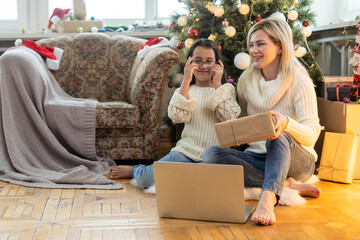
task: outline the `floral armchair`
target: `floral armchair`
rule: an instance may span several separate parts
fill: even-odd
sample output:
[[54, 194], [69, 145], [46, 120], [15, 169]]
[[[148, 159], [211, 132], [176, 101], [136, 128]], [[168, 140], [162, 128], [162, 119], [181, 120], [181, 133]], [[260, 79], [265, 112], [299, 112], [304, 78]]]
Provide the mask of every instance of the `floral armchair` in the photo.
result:
[[96, 33], [82, 33], [73, 37], [63, 36], [44, 39], [37, 41], [38, 44], [52, 47], [56, 46], [65, 50], [61, 61], [59, 70], [52, 73], [60, 85], [67, 93], [75, 97], [97, 99], [99, 102], [96, 113], [96, 148], [98, 156], [120, 160], [156, 160], [159, 152], [160, 126], [160, 110], [164, 86], [170, 68], [178, 62], [179, 56], [175, 51], [168, 47], [156, 48], [146, 55], [142, 60], [137, 57], [137, 52], [147, 40], [119, 35], [110, 37], [106, 34]]

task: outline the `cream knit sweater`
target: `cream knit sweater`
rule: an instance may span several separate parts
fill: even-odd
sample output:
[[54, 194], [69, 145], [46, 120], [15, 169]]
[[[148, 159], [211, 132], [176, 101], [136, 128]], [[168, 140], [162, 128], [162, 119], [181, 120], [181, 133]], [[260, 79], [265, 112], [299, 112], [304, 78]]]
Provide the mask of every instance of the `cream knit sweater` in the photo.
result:
[[[245, 100], [247, 108], [247, 114], [250, 115], [261, 113], [272, 110], [288, 117], [289, 121], [287, 126], [284, 131], [288, 133], [317, 159], [317, 154], [313, 148], [320, 133], [321, 128], [319, 122], [317, 107], [316, 95], [312, 81], [305, 73], [298, 72], [293, 82], [281, 78], [281, 74], [274, 80], [266, 82], [259, 69], [255, 69], [252, 80], [248, 78], [248, 69], [239, 77], [237, 92], [239, 99]], [[246, 151], [258, 153], [266, 153], [265, 140], [250, 143]]]
[[170, 119], [176, 123], [185, 123], [181, 138], [176, 145], [171, 151], [177, 151], [182, 153], [186, 156], [198, 162], [202, 161], [202, 154], [206, 147], [211, 146], [218, 145], [217, 137], [216, 136], [214, 126], [218, 122], [227, 120], [237, 118], [240, 113], [240, 108], [236, 101], [236, 92], [234, 86], [227, 83], [216, 89], [208, 87], [199, 87], [195, 85], [191, 85], [189, 89], [189, 99], [187, 99], [179, 93], [179, 89], [176, 89], [168, 107], [168, 114]]

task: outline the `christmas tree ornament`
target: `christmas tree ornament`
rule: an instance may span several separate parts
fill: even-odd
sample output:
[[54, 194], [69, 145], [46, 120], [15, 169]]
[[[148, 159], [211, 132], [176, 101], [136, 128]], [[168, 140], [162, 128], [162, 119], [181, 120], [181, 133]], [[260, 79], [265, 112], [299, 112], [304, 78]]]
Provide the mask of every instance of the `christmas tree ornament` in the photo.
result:
[[309, 26], [309, 22], [305, 20], [302, 22], [302, 24], [304, 27], [308, 27]]
[[279, 12], [274, 12], [276, 13], [272, 13], [269, 17], [269, 18], [285, 21], [286, 23], [286, 19], [285, 16], [281, 13]]
[[176, 37], [172, 37], [170, 40], [170, 46], [172, 49], [176, 49], [178, 44], [182, 42]]
[[214, 10], [214, 14], [216, 17], [220, 17], [223, 16], [224, 12], [224, 8], [220, 7], [216, 7]]
[[171, 23], [169, 26], [169, 30], [172, 31], [173, 31], [173, 27], [174, 28], [176, 24], [175, 23]]
[[185, 26], [187, 24], [187, 20], [186, 17], [182, 16], [178, 18], [178, 24], [181, 26]]
[[209, 34], [211, 35], [207, 38], [210, 40], [215, 42], [216, 36], [213, 34]]
[[99, 29], [97, 27], [93, 26], [92, 28], [91, 26], [90, 32], [95, 33], [99, 31]]
[[246, 3], [241, 3], [240, 7], [239, 8], [239, 12], [243, 15], [245, 15], [249, 13], [250, 9], [249, 5], [245, 4]]
[[222, 26], [224, 27], [228, 27], [229, 26], [229, 22], [226, 18], [223, 22], [222, 20]]
[[255, 19], [256, 22], [260, 22], [262, 19], [262, 17], [261, 16], [257, 16]]
[[302, 32], [303, 36], [308, 37], [312, 34], [312, 29], [311, 31], [310, 27], [304, 27], [301, 29], [301, 34]]
[[239, 69], [244, 70], [249, 67], [251, 59], [249, 55], [250, 54], [244, 53], [246, 52], [241, 52], [236, 55], [234, 59], [234, 65]]
[[236, 29], [232, 26], [227, 27], [225, 30], [225, 34], [229, 37], [233, 37], [236, 33]]
[[293, 20], [291, 21], [295, 21], [298, 17], [298, 12], [296, 10], [292, 10], [288, 12], [288, 19]]
[[185, 46], [186, 48], [190, 48], [191, 46], [194, 42], [195, 41], [191, 38], [189, 38], [185, 40]]
[[222, 51], [222, 46], [220, 45], [218, 45], [219, 50]]
[[298, 4], [298, 0], [293, 0], [291, 4], [294, 6], [297, 6]]
[[188, 31], [188, 36], [191, 38], [197, 38], [199, 35], [199, 33], [198, 29], [194, 28], [190, 28]]
[[295, 56], [299, 58], [299, 57], [303, 57], [306, 53], [307, 52], [305, 48], [300, 46], [300, 47], [297, 48], [297, 50], [295, 50]]
[[214, 13], [216, 6], [217, 5], [211, 4], [208, 8], [208, 10], [212, 13]]
[[190, 11], [187, 16], [190, 17], [194, 16], [193, 15]]
[[350, 98], [348, 97], [346, 97], [343, 99], [344, 103], [349, 103], [350, 102]]
[[183, 47], [182, 43], [178, 43], [180, 44], [177, 44], [176, 48], [180, 50], [180, 49], [184, 48]]

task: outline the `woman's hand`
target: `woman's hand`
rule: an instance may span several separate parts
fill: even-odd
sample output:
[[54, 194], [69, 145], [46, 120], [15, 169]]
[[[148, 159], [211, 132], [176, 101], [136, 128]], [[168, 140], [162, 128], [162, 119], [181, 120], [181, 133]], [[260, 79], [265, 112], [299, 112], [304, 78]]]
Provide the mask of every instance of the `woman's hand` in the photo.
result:
[[279, 113], [272, 111], [270, 112], [272, 116], [275, 120], [275, 126], [274, 124], [275, 130], [275, 137], [269, 139], [272, 140], [278, 138], [281, 132], [287, 127], [288, 121], [289, 121], [287, 117]]
[[211, 71], [212, 77], [213, 75], [212, 82], [212, 87], [214, 87], [216, 89], [220, 87], [221, 85], [221, 81], [223, 74], [224, 70], [224, 66], [222, 62], [219, 59], [218, 64], [216, 62], [215, 64], [212, 68]]
[[189, 57], [187, 61], [186, 62], [184, 69], [184, 75], [183, 82], [190, 84], [190, 83], [192, 79], [195, 68], [196, 70], [198, 69], [198, 65], [194, 63], [193, 62], [193, 57]]

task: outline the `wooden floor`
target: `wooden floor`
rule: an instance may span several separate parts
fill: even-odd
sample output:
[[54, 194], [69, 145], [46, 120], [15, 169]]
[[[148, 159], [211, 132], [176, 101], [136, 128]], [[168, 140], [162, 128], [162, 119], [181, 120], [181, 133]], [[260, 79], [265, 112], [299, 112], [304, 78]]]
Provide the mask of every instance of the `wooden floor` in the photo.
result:
[[[106, 240], [119, 239], [163, 239], [167, 240], [178, 239], [290, 239], [337, 239], [360, 239], [360, 183], [344, 184], [322, 181], [315, 184], [322, 189], [321, 197], [317, 199], [308, 198], [307, 204], [299, 207], [278, 206], [275, 210], [278, 222], [272, 226], [259, 226], [249, 221], [245, 224], [233, 224], [210, 222], [170, 219], [160, 219], [157, 214], [155, 195], [147, 194], [133, 187], [128, 180], [119, 180], [125, 188], [121, 190], [113, 190], [49, 189], [31, 188], [0, 182], [0, 239], [41, 239], [102, 239]], [[257, 201], [247, 201], [247, 204], [256, 205]]]

